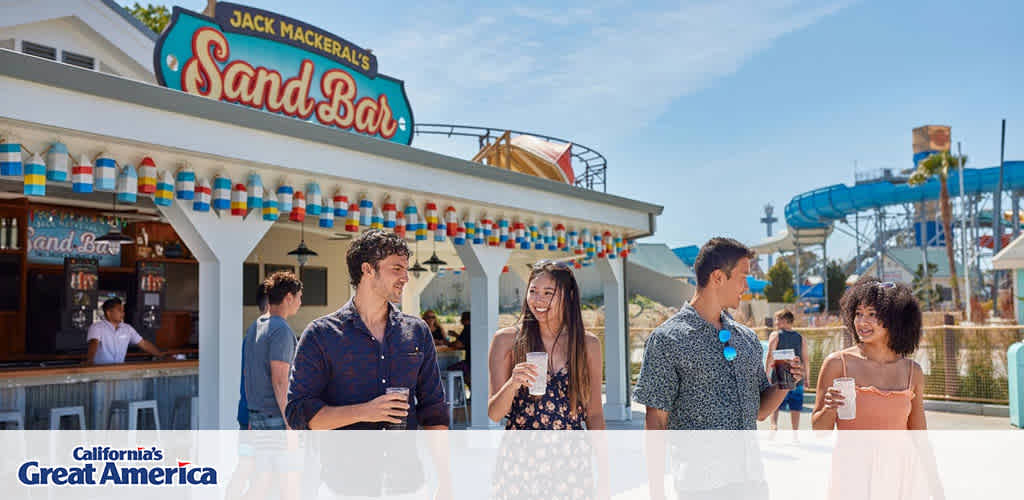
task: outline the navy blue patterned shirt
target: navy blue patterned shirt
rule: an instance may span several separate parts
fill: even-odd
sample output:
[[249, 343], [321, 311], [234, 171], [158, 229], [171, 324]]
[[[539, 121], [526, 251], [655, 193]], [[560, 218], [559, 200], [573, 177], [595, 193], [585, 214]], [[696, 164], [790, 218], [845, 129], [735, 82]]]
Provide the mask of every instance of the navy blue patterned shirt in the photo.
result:
[[[286, 418], [292, 429], [309, 430], [309, 421], [325, 406], [345, 406], [364, 403], [383, 395], [387, 387], [408, 387], [414, 400], [408, 415], [408, 429], [424, 426], [449, 425], [449, 418], [431, 333], [423, 319], [402, 313], [390, 305], [383, 342], [378, 342], [369, 331], [350, 300], [340, 310], [312, 321], [301, 335], [291, 369]], [[359, 422], [343, 429], [382, 429], [389, 425], [382, 422]]]

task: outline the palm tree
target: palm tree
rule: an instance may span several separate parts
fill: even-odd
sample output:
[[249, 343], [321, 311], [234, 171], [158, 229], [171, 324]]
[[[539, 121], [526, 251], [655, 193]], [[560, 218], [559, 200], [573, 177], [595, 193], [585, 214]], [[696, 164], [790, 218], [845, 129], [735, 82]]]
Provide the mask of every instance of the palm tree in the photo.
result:
[[908, 181], [909, 185], [918, 185], [923, 184], [933, 177], [937, 176], [940, 182], [940, 206], [943, 229], [946, 239], [946, 253], [949, 264], [953, 296], [955, 308], [960, 311], [963, 307], [959, 290], [959, 284], [954, 254], [952, 231], [952, 210], [948, 185], [948, 175], [951, 168], [957, 168], [962, 164], [966, 164], [967, 156], [954, 156], [945, 151], [930, 156], [920, 162]]

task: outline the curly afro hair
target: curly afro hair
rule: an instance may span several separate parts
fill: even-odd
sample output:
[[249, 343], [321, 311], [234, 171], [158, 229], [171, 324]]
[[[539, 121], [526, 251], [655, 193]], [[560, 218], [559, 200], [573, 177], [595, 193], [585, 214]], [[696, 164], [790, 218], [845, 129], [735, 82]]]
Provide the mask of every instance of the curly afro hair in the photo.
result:
[[854, 322], [858, 306], [868, 306], [875, 309], [878, 320], [889, 333], [888, 345], [897, 355], [908, 356], [917, 349], [922, 335], [922, 314], [919, 304], [910, 287], [902, 283], [882, 282], [874, 278], [863, 278], [845, 292], [841, 300], [841, 315], [843, 322], [859, 344], [860, 340]]

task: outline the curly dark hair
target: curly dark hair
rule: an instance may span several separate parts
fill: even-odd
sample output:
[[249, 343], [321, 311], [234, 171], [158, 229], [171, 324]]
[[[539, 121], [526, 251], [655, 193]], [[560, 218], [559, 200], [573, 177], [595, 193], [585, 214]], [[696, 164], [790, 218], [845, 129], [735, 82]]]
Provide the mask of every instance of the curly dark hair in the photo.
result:
[[278, 271], [266, 278], [263, 283], [267, 301], [269, 305], [280, 305], [289, 293], [297, 295], [303, 288], [302, 282], [294, 273], [287, 271]]
[[398, 255], [410, 258], [411, 253], [405, 240], [394, 233], [373, 229], [365, 232], [354, 239], [346, 254], [346, 259], [350, 277], [351, 286], [358, 286], [363, 276], [362, 263], [370, 263], [375, 270], [379, 272], [379, 262], [392, 255]]
[[697, 279], [697, 286], [700, 290], [708, 285], [712, 272], [721, 268], [729, 278], [733, 269], [741, 258], [747, 258], [752, 260], [756, 257], [756, 253], [735, 239], [723, 237], [715, 237], [703, 245], [696, 258], [693, 266]]
[[875, 278], [862, 278], [845, 292], [841, 300], [841, 316], [845, 325], [859, 344], [860, 340], [854, 322], [858, 306], [873, 307], [882, 326], [889, 331], [888, 347], [900, 356], [907, 356], [913, 353], [918, 347], [922, 334], [922, 315], [920, 306], [910, 287], [902, 283], [882, 282]]

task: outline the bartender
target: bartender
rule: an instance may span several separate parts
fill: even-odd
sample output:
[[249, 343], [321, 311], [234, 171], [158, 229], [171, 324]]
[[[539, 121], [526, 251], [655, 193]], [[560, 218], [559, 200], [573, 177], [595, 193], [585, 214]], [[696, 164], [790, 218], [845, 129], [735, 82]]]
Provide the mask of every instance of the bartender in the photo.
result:
[[119, 364], [124, 362], [129, 343], [136, 344], [143, 350], [160, 359], [164, 357], [164, 353], [152, 343], [142, 338], [134, 328], [124, 322], [124, 307], [122, 301], [118, 298], [112, 298], [105, 301], [102, 305], [105, 320], [93, 323], [88, 331], [87, 337], [89, 344], [85, 365]]

